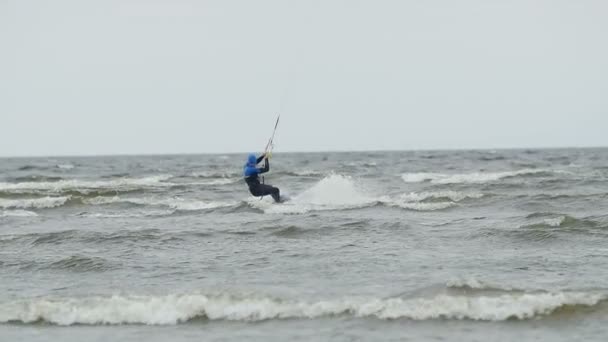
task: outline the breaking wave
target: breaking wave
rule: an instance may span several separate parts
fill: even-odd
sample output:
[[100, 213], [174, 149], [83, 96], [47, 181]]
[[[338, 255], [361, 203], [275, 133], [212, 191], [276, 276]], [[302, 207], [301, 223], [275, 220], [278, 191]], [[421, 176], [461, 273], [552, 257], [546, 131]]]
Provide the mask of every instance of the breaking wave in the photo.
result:
[[238, 182], [242, 180], [239, 178], [219, 178], [217, 179], [213, 179], [195, 182], [193, 183], [188, 183], [188, 185], [224, 185], [233, 184]]
[[293, 171], [288, 171], [278, 172], [279, 175], [283, 174], [284, 175], [296, 177], [313, 177], [322, 176], [328, 173], [312, 170], [291, 170]]
[[53, 168], [55, 168], [65, 170], [70, 170], [75, 168], [75, 165], [68, 163], [64, 163], [66, 164], [44, 165], [25, 165], [18, 168], [17, 170], [21, 171], [42, 170], [47, 170]]
[[393, 200], [385, 203], [390, 206], [395, 206], [407, 209], [422, 211], [429, 211], [446, 209], [457, 205], [458, 202], [468, 199], [478, 199], [483, 197], [484, 195], [480, 193], [471, 193], [451, 191], [439, 191], [437, 192], [429, 192], [413, 193], [404, 194]]
[[543, 175], [551, 175], [550, 171], [539, 169], [523, 169], [523, 170], [499, 172], [478, 172], [462, 174], [425, 173], [408, 173], [402, 174], [402, 179], [408, 183], [429, 182], [437, 184], [479, 183], [487, 183], [496, 181], [507, 178], [534, 175], [538, 176]]
[[402, 195], [401, 198], [408, 201], [412, 202], [443, 202], [447, 201], [458, 202], [467, 199], [478, 199], [484, 196], [482, 193], [467, 192], [447, 191], [439, 191], [435, 192], [431, 192], [411, 193]]
[[52, 208], [58, 207], [63, 205], [71, 199], [68, 195], [63, 197], [48, 197], [32, 199], [6, 199], [0, 198], [0, 208], [9, 209], [24, 209], [33, 208], [37, 209]]
[[56, 165], [57, 168], [65, 170], [70, 170], [75, 168], [75, 165], [71, 164], [60, 164]]
[[239, 180], [241, 175], [240, 173], [230, 172], [205, 171], [197, 171], [189, 174], [190, 177], [197, 178], [218, 180], [229, 180], [234, 181]]
[[166, 182], [165, 181], [173, 177], [170, 175], [159, 175], [140, 178], [122, 178], [110, 180], [100, 180], [96, 181], [90, 180], [62, 180], [51, 182], [28, 182], [12, 183], [0, 182], [0, 192], [7, 193], [53, 193], [74, 192], [82, 194], [88, 194], [98, 192], [101, 190], [116, 192], [125, 192], [143, 189], [175, 186], [177, 184]]
[[486, 290], [509, 291], [514, 291], [515, 289], [510, 286], [500, 285], [491, 283], [472, 277], [466, 278], [460, 277], [456, 277], [451, 279], [445, 284], [448, 289], [453, 289], [462, 290], [460, 289], [469, 290]]
[[526, 219], [537, 220], [538, 222], [521, 226], [524, 228], [596, 228], [602, 226], [601, 222], [588, 219], [581, 219], [567, 215], [550, 213], [534, 213], [527, 216]]
[[35, 212], [23, 210], [5, 210], [0, 212], [0, 217], [34, 217], [39, 215], [35, 213]]
[[106, 212], [83, 212], [76, 215], [80, 217], [97, 218], [139, 218], [152, 217], [169, 216], [175, 213], [175, 210], [146, 210], [144, 211], [138, 211]]
[[374, 167], [378, 166], [378, 163], [374, 161], [368, 162], [361, 161], [359, 162], [349, 162], [344, 164], [345, 166], [352, 167]]
[[206, 178], [232, 178], [241, 175], [233, 172], [228, 172], [206, 171], [197, 171], [191, 173], [192, 178], [193, 177]]
[[513, 319], [522, 320], [545, 317], [565, 308], [592, 307], [600, 305], [606, 298], [605, 294], [578, 292], [546, 292], [515, 294], [510, 293], [494, 296], [458, 296], [442, 294], [427, 298], [404, 298], [398, 297], [378, 298], [372, 297], [364, 298], [350, 297], [314, 301], [283, 299], [260, 295], [206, 294], [191, 294], [156, 296], [123, 296], [72, 298], [41, 298], [9, 302], [0, 306], [0, 323], [30, 323], [43, 322], [60, 325], [86, 324], [90, 325], [111, 324], [175, 325], [197, 319], [242, 321], [251, 322], [280, 319], [314, 319], [338, 316], [347, 316], [361, 318], [427, 320], [439, 319], [460, 320], [503, 321]]
[[210, 202], [185, 199], [177, 197], [169, 198], [139, 198], [131, 197], [133, 198], [115, 196], [113, 197], [97, 197], [84, 200], [85, 203], [93, 205], [102, 205], [118, 203], [126, 203], [144, 206], [154, 206], [167, 207], [175, 210], [186, 211], [206, 210], [230, 207], [238, 205], [238, 202], [216, 202], [212, 201]]

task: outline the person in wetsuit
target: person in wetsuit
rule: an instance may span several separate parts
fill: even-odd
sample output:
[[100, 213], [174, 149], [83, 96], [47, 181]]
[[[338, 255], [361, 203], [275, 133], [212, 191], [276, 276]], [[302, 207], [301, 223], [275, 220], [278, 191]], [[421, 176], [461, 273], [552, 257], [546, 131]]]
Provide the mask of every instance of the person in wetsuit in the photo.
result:
[[[259, 175], [268, 172], [270, 168], [269, 162], [267, 154], [264, 154], [258, 158], [253, 154], [249, 154], [247, 163], [244, 167], [244, 178], [249, 188], [250, 192], [253, 196], [260, 196], [271, 195], [275, 202], [280, 202], [280, 190], [277, 188], [270, 185], [260, 183]], [[258, 168], [257, 166], [263, 159], [265, 163], [263, 168]]]

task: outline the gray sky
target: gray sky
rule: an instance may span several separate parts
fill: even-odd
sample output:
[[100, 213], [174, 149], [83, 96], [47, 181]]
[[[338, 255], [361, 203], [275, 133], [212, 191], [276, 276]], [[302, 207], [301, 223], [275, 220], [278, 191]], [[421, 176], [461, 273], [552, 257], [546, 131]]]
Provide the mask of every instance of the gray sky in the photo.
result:
[[43, 155], [228, 152], [261, 151], [271, 132], [276, 112], [283, 112], [276, 151], [594, 146], [608, 146], [608, 1], [518, 0], [341, 1], [121, 0], [87, 1], [0, 0], [0, 156]]

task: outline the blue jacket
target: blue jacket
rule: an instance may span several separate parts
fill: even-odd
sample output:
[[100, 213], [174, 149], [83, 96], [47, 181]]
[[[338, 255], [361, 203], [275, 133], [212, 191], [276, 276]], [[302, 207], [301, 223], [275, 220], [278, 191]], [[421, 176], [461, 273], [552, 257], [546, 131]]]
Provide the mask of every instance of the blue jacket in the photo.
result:
[[257, 177], [259, 174], [267, 172], [269, 169], [269, 164], [267, 160], [266, 161], [264, 168], [257, 168], [257, 164], [263, 160], [264, 156], [260, 156], [258, 159], [253, 153], [248, 156], [248, 160], [243, 169], [243, 175], [245, 178], [252, 177]]

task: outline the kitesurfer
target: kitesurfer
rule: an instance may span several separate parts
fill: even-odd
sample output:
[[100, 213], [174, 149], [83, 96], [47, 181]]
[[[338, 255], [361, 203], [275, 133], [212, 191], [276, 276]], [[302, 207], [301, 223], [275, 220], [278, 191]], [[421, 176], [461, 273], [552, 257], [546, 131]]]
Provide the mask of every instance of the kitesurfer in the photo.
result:
[[[260, 182], [259, 175], [268, 172], [270, 168], [269, 161], [270, 153], [265, 153], [259, 157], [254, 154], [249, 154], [247, 162], [244, 167], [243, 175], [251, 193], [254, 196], [262, 196], [271, 195], [275, 202], [280, 202], [280, 190], [276, 187], [270, 185], [264, 184]], [[264, 160], [264, 166], [258, 169], [257, 165]]]

